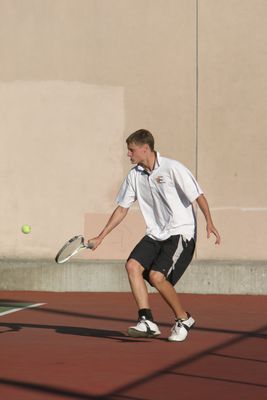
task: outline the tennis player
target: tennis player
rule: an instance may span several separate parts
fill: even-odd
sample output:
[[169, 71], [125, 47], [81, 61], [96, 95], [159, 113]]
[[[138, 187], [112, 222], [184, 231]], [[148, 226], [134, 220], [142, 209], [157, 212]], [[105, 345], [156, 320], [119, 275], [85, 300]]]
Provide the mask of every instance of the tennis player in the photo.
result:
[[137, 200], [147, 227], [146, 234], [132, 251], [126, 263], [126, 268], [132, 292], [138, 308], [138, 322], [136, 326], [129, 327], [128, 334], [133, 337], [156, 337], [161, 333], [153, 318], [152, 312], [150, 308], [148, 292], [145, 280], [155, 287], [174, 313], [175, 322], [168, 340], [178, 342], [185, 340], [191, 327], [195, 324], [195, 319], [184, 309], [174, 287], [183, 274], [190, 263], [194, 253], [196, 238], [196, 221], [193, 206], [195, 201], [203, 213], [206, 220], [207, 237], [214, 235], [216, 240], [214, 244], [220, 244], [220, 236], [213, 223], [207, 200], [191, 172], [179, 162], [162, 156], [154, 150], [154, 137], [148, 130], [140, 129], [129, 136], [126, 141], [128, 148], [128, 156], [134, 166], [129, 172], [121, 186], [117, 198], [117, 206], [103, 230], [97, 237], [89, 240], [93, 245], [93, 251], [97, 248], [108, 233], [112, 231], [125, 217], [132, 204]]

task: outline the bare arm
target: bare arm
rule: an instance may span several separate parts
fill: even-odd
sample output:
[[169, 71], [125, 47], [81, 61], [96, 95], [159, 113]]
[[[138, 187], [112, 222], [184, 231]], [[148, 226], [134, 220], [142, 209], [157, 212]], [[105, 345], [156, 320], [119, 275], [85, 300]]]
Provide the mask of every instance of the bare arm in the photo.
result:
[[207, 225], [206, 229], [207, 231], [207, 238], [210, 238], [211, 233], [215, 235], [216, 239], [215, 244], [220, 244], [221, 240], [219, 232], [218, 232], [213, 223], [208, 203], [204, 195], [200, 195], [196, 200], [198, 205], [205, 217]]
[[92, 250], [94, 250], [100, 245], [102, 241], [105, 237], [107, 235], [117, 226], [118, 226], [128, 213], [128, 208], [124, 208], [120, 206], [118, 206], [114, 211], [108, 221], [106, 225], [99, 235], [96, 237], [92, 239], [88, 240], [88, 242], [93, 243], [93, 247]]

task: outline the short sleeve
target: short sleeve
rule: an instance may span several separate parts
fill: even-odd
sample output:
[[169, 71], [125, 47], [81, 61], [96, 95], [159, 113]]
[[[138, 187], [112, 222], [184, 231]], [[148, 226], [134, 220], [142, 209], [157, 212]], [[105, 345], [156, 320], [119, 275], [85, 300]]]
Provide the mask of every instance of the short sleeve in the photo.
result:
[[131, 173], [129, 173], [122, 184], [116, 199], [118, 205], [125, 208], [130, 208], [130, 207], [136, 200], [136, 194], [135, 187]]
[[173, 170], [174, 180], [178, 190], [182, 190], [185, 196], [186, 196], [190, 203], [193, 203], [203, 192], [190, 170], [189, 170], [183, 165], [179, 163], [178, 163], [174, 166]]

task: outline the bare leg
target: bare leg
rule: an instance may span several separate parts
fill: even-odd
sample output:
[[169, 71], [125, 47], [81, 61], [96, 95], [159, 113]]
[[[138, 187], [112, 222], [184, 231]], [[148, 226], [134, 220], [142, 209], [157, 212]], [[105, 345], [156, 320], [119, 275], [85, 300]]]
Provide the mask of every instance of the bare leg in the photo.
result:
[[177, 318], [186, 319], [187, 319], [187, 315], [174, 288], [169, 281], [166, 280], [163, 274], [157, 271], [151, 271], [150, 274], [150, 281], [159, 292], [166, 303], [170, 306], [174, 313]]
[[139, 310], [142, 309], [149, 309], [148, 291], [142, 274], [144, 270], [144, 269], [140, 263], [133, 259], [129, 259], [126, 265], [126, 268], [129, 281], [133, 295]]

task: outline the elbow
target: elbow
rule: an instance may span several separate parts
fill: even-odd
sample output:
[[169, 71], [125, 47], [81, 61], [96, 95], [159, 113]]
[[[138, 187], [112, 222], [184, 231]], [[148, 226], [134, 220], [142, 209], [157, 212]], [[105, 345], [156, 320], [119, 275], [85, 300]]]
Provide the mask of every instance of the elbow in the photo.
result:
[[118, 209], [121, 214], [125, 216], [126, 216], [126, 215], [128, 212], [129, 208], [121, 207], [123, 206], [118, 206]]

